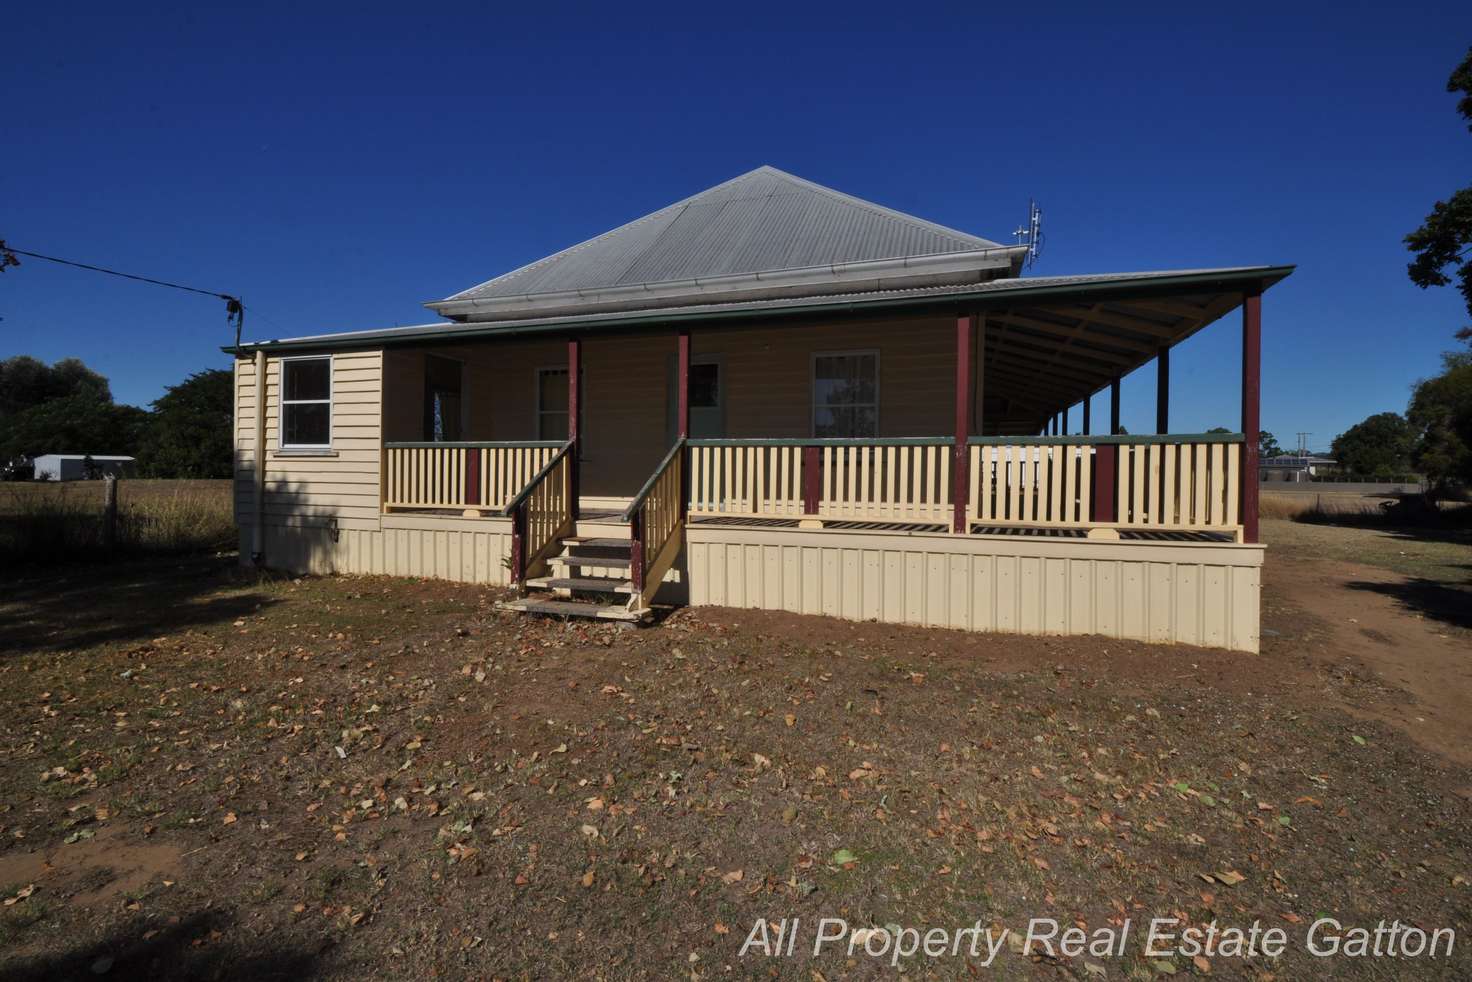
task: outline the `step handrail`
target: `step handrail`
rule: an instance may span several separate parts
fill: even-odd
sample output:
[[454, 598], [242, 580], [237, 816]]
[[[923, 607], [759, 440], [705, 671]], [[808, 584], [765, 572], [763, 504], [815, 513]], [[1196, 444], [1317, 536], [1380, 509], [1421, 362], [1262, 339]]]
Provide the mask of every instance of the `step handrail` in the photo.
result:
[[511, 516], [534, 492], [538, 486], [568, 453], [575, 444], [569, 440], [561, 445], [558, 451], [531, 479], [528, 483], [502, 510], [503, 516]]
[[648, 608], [666, 573], [683, 547], [684, 529], [687, 496], [685, 463], [688, 439], [682, 436], [678, 439], [625, 511], [623, 516], [630, 526], [630, 578], [634, 591], [630, 601], [630, 609]]
[[661, 476], [676, 456], [689, 441], [682, 437], [677, 440], [634, 497], [631, 503], [622, 514], [622, 521], [631, 521], [642, 507]]

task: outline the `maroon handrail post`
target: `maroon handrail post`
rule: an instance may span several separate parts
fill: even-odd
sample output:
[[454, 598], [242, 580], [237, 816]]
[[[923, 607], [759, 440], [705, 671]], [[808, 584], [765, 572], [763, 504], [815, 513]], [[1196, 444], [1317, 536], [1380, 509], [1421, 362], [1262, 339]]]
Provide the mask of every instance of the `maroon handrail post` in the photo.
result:
[[819, 446], [807, 446], [803, 448], [802, 467], [803, 515], [817, 517], [821, 496], [821, 479]]
[[642, 595], [644, 590], [645, 580], [645, 563], [643, 537], [643, 517], [642, 509], [635, 512], [630, 521], [630, 532], [631, 536], [630, 551], [630, 580], [635, 591]]
[[526, 505], [524, 502], [512, 510], [512, 533], [510, 553], [510, 572], [513, 583], [520, 587], [524, 584], [526, 571], [525, 539], [526, 529]]
[[480, 467], [482, 451], [478, 448], [471, 448], [466, 451], [465, 488], [464, 498], [467, 506], [471, 507], [480, 505]]
[[[689, 377], [691, 336], [687, 329], [678, 333], [677, 355], [677, 439], [684, 441], [688, 440], [690, 433]], [[680, 483], [678, 514], [682, 522], [687, 516], [688, 509], [690, 469], [688, 465], [689, 448], [686, 444], [679, 453]]]
[[1090, 520], [1094, 522], [1104, 522], [1113, 523], [1117, 521], [1115, 496], [1118, 447], [1112, 444], [1101, 444], [1096, 447], [1094, 453], [1092, 476], [1092, 503]]
[[1261, 285], [1244, 294], [1243, 306], [1242, 355], [1242, 428], [1244, 444], [1241, 474], [1241, 506], [1244, 542], [1259, 543], [1259, 467], [1261, 360]]
[[962, 315], [957, 318], [956, 326], [955, 423], [952, 470], [952, 533], [962, 534], [966, 533], [969, 484], [969, 452], [968, 441], [971, 422], [974, 416], [975, 390], [973, 378], [973, 340], [977, 319], [975, 315]]
[[1121, 432], [1120, 411], [1121, 380], [1115, 377], [1110, 384], [1110, 410], [1111, 414], [1110, 435], [1117, 435]]
[[1156, 433], [1166, 435], [1169, 431], [1170, 358], [1170, 348], [1162, 345], [1157, 354], [1157, 406]]
[[568, 456], [568, 481], [570, 504], [570, 516], [575, 523], [579, 517], [580, 471], [579, 462], [581, 445], [580, 440], [580, 380], [581, 342], [577, 337], [568, 340], [568, 439], [572, 444]]
[[1084, 399], [1082, 403], [1082, 420], [1081, 429], [1082, 435], [1086, 436], [1091, 435], [1091, 406], [1092, 394]]

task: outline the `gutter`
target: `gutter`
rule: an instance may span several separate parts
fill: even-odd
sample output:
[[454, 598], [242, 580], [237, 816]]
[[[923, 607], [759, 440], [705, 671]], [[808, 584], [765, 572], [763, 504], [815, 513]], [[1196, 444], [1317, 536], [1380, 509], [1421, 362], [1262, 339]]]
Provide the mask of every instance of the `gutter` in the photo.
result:
[[888, 274], [906, 273], [918, 275], [991, 271], [1012, 266], [1014, 260], [1027, 252], [1028, 246], [998, 246], [976, 250], [765, 271], [727, 274], [591, 289], [581, 289], [480, 298], [472, 297], [427, 302], [423, 305], [447, 317], [524, 312], [594, 304], [622, 305], [652, 299], [705, 298], [714, 293], [753, 293], [752, 299], [766, 299], [763, 288], [770, 290], [803, 286], [826, 286], [851, 280], [882, 279]]
[[1024, 280], [989, 281], [1008, 284], [1005, 288], [991, 287], [939, 295], [892, 297], [760, 308], [736, 303], [723, 310], [639, 310], [622, 316], [605, 314], [562, 318], [513, 326], [502, 322], [475, 322], [451, 324], [444, 327], [391, 328], [375, 331], [264, 341], [220, 348], [224, 353], [238, 355], [262, 349], [276, 351], [369, 348], [398, 344], [421, 344], [475, 337], [521, 337], [551, 334], [565, 336], [571, 332], [675, 325], [682, 322], [749, 320], [754, 316], [800, 316], [917, 308], [957, 308], [979, 312], [1012, 307], [1040, 299], [1091, 294], [1104, 302], [1174, 293], [1186, 287], [1261, 284], [1265, 289], [1294, 272], [1294, 264], [1148, 277], [1130, 277], [1063, 284], [1017, 285]]

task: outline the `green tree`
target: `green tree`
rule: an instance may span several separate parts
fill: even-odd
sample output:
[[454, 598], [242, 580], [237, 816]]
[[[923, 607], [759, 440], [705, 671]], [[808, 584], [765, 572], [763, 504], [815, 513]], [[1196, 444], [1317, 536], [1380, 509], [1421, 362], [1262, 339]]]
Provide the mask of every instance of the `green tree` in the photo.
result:
[[233, 470], [231, 430], [232, 423], [233, 376], [229, 370], [212, 369], [195, 373], [179, 384], [168, 387], [165, 395], [155, 401], [139, 454], [140, 471], [147, 476], [173, 478], [230, 478]]
[[104, 402], [111, 403], [112, 397], [107, 379], [89, 368], [77, 358], [62, 359], [49, 366], [32, 356], [20, 355], [0, 361], [0, 424], [4, 424], [12, 416], [50, 400], [78, 394], [89, 393]]
[[1262, 429], [1259, 433], [1259, 455], [1262, 459], [1280, 455], [1284, 453], [1273, 434]]
[[46, 453], [134, 454], [148, 414], [143, 409], [114, 404], [107, 379], [73, 357], [48, 365], [30, 356], [16, 356], [0, 361], [0, 460]]
[[1340, 434], [1332, 443], [1332, 454], [1340, 466], [1352, 475], [1379, 478], [1388, 478], [1404, 474], [1411, 470], [1412, 455], [1417, 443], [1417, 433], [1408, 421], [1398, 413], [1384, 412], [1369, 417]]
[[1435, 496], [1451, 487], [1472, 485], [1472, 352], [1451, 352], [1444, 355], [1444, 370], [1439, 376], [1417, 382], [1407, 414], [1409, 421], [1420, 435], [1413, 455], [1415, 466], [1425, 475]]
[[50, 399], [9, 416], [0, 430], [0, 459], [49, 453], [116, 454], [135, 454], [149, 413], [136, 407], [116, 405], [93, 390], [84, 389], [72, 394]]
[[[1422, 288], [1447, 285], [1454, 282], [1447, 268], [1452, 269], [1468, 310], [1472, 315], [1472, 186], [1456, 191], [1448, 200], [1437, 202], [1420, 227], [1405, 237], [1405, 243], [1416, 258], [1407, 266], [1411, 280]], [[1472, 131], [1472, 47], [1453, 72], [1447, 84], [1447, 92], [1463, 94], [1456, 108]], [[1456, 336], [1464, 340], [1472, 340], [1472, 327], [1463, 327]]]

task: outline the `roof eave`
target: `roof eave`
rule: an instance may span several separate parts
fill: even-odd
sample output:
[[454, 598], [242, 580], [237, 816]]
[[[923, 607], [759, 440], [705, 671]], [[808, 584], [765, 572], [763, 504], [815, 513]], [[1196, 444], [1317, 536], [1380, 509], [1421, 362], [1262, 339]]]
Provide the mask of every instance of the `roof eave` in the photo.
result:
[[[257, 351], [320, 350], [431, 343], [484, 336], [510, 337], [635, 328], [684, 322], [748, 319], [754, 314], [765, 316], [809, 316], [858, 310], [877, 311], [904, 308], [984, 310], [1012, 307], [1022, 303], [1087, 295], [1104, 302], [1111, 298], [1146, 297], [1180, 292], [1188, 288], [1239, 288], [1255, 285], [1264, 290], [1292, 274], [1296, 265], [1277, 265], [1161, 274], [1147, 278], [1122, 274], [1118, 279], [1030, 286], [1024, 281], [1010, 281], [1006, 290], [987, 289], [979, 283], [976, 290], [932, 296], [888, 297], [755, 308], [737, 303], [721, 311], [668, 309], [629, 311], [626, 315], [594, 314], [585, 318], [563, 317], [513, 326], [490, 321], [404, 329], [393, 328], [375, 332], [357, 332], [261, 342], [221, 347], [225, 353], [238, 354]], [[425, 333], [422, 328], [435, 327], [434, 334]]]

